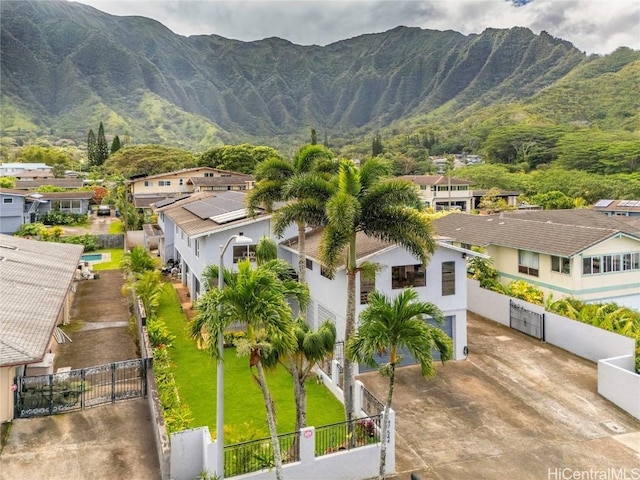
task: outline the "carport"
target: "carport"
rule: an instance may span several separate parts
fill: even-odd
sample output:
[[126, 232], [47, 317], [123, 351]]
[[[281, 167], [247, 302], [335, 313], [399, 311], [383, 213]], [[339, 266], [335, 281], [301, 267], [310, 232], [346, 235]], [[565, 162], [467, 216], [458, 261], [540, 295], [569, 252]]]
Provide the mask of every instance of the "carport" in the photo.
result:
[[[439, 365], [437, 377], [423, 380], [417, 365], [397, 369], [393, 407], [396, 412], [396, 453], [397, 479], [409, 479], [412, 472], [420, 479], [523, 479], [570, 478], [558, 476], [587, 471], [622, 471], [630, 478], [633, 473], [640, 474], [640, 422], [597, 394], [596, 365], [566, 352], [503, 326], [468, 313], [469, 357], [465, 360]], [[379, 398], [385, 398], [388, 381], [375, 371], [359, 376], [360, 380]]]

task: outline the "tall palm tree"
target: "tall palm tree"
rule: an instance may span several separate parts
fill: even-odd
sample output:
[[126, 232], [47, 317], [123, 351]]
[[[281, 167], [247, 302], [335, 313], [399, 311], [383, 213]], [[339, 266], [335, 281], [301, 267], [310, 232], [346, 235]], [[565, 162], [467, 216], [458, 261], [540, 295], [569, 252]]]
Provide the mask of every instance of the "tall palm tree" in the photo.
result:
[[126, 274], [131, 275], [140, 274], [153, 269], [156, 267], [156, 262], [147, 250], [142, 246], [136, 246], [129, 252], [124, 255], [121, 261], [120, 268], [125, 271]]
[[452, 354], [452, 341], [443, 330], [425, 323], [426, 317], [430, 317], [441, 323], [443, 319], [442, 313], [434, 304], [417, 301], [418, 295], [414, 289], [405, 289], [393, 300], [378, 292], [371, 293], [368, 298], [368, 306], [360, 315], [361, 325], [346, 345], [345, 354], [355, 361], [372, 366], [376, 365], [374, 358], [376, 354], [389, 353], [389, 363], [380, 367], [380, 374], [389, 377], [389, 386], [384, 411], [384, 419], [381, 435], [381, 441], [379, 478], [384, 478], [385, 474], [388, 421], [393, 395], [396, 367], [401, 358], [398, 352], [404, 348], [420, 363], [422, 375], [426, 378], [434, 375], [435, 371], [432, 353], [434, 348], [440, 352], [442, 362], [450, 359]]
[[246, 260], [239, 263], [237, 273], [224, 271], [225, 287], [221, 290], [214, 288], [207, 291], [197, 304], [197, 312], [191, 327], [191, 333], [197, 339], [209, 344], [212, 355], [217, 358], [219, 333], [232, 323], [241, 323], [247, 326], [247, 340], [237, 345], [239, 354], [249, 355], [249, 367], [262, 392], [267, 414], [267, 418], [273, 447], [276, 476], [277, 480], [282, 480], [282, 458], [277, 436], [275, 410], [264, 372], [264, 361], [273, 358], [275, 354], [282, 356], [294, 351], [296, 346], [292, 310], [287, 300], [292, 299], [305, 306], [308, 299], [308, 290], [305, 286], [291, 279], [285, 279], [284, 272], [291, 269], [286, 262], [279, 260], [271, 260], [255, 268]]
[[316, 226], [324, 224], [324, 202], [332, 192], [329, 176], [337, 171], [338, 165], [329, 149], [320, 145], [306, 145], [301, 147], [291, 162], [275, 157], [269, 158], [257, 166], [255, 174], [257, 184], [248, 194], [248, 210], [254, 213], [258, 207], [262, 206], [269, 212], [273, 211], [276, 202], [287, 201], [287, 204], [279, 209], [274, 218], [274, 231], [277, 236], [281, 237], [289, 223], [296, 223], [298, 227], [298, 273], [300, 282], [305, 283], [306, 272], [305, 239], [305, 230], [307, 226]]
[[[373, 158], [363, 163], [361, 167], [357, 167], [352, 161], [345, 160], [340, 163], [337, 192], [327, 201], [326, 210], [328, 222], [322, 234], [320, 250], [321, 261], [332, 273], [344, 261], [346, 249], [347, 298], [344, 339], [348, 342], [355, 329], [356, 274], [359, 270], [356, 255], [356, 234], [360, 232], [383, 241], [389, 241], [401, 245], [414, 255], [421, 263], [426, 264], [436, 245], [433, 236], [432, 223], [422, 211], [422, 203], [413, 185], [405, 180], [387, 178], [391, 171], [390, 165], [384, 160]], [[347, 358], [344, 365], [345, 405], [346, 419], [353, 419], [355, 415], [355, 408], [352, 394], [355, 384], [352, 362]]]

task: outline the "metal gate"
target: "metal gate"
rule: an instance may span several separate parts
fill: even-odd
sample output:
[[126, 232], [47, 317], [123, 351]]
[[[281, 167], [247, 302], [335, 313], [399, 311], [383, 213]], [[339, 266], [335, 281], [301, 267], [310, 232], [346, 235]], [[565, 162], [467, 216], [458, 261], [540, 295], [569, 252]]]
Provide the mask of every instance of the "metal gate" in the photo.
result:
[[537, 338], [544, 341], [544, 322], [545, 318], [543, 313], [537, 313], [526, 309], [522, 306], [510, 300], [510, 327], [535, 338]]
[[[453, 324], [456, 316], [445, 316], [443, 323], [439, 325], [431, 318], [427, 320], [427, 324], [434, 326], [443, 330], [449, 337], [453, 339]], [[359, 365], [359, 373], [377, 370], [380, 364], [388, 363], [389, 359], [389, 354], [380, 355], [375, 353], [374, 360], [378, 366], [373, 367], [363, 364]], [[407, 349], [402, 349], [398, 352], [402, 357], [400, 362], [397, 366], [402, 366], [413, 365], [417, 363], [416, 359], [409, 353]], [[433, 360], [440, 360], [440, 352], [435, 348], [432, 353]]]
[[71, 371], [46, 375], [16, 377], [15, 406], [15, 418], [23, 418], [45, 416], [79, 410], [89, 407], [121, 400], [147, 396], [147, 359], [137, 359]]

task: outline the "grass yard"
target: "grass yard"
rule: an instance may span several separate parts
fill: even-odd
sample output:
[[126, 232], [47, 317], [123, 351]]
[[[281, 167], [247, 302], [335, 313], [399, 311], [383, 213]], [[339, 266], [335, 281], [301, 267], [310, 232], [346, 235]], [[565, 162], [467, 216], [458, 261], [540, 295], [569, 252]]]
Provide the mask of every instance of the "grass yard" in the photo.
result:
[[124, 233], [124, 228], [123, 224], [121, 220], [114, 220], [116, 221], [112, 221], [109, 225], [109, 229], [108, 233], [111, 234], [119, 234]]
[[120, 248], [121, 249], [104, 249], [98, 250], [89, 253], [111, 253], [111, 260], [106, 262], [97, 263], [92, 265], [92, 270], [97, 271], [106, 270], [110, 270], [119, 269], [124, 254], [124, 250]]
[[[176, 338], [168, 352], [174, 365], [173, 371], [180, 397], [190, 408], [194, 418], [193, 427], [208, 425], [210, 432], [215, 432], [216, 414], [216, 363], [207, 351], [198, 349], [188, 333], [186, 318], [181, 308], [177, 294], [171, 283], [166, 283], [160, 301], [159, 315]], [[225, 442], [230, 443], [269, 436], [263, 397], [249, 370], [249, 358], [238, 357], [234, 349], [225, 349]], [[295, 424], [295, 406], [292, 379], [283, 367], [267, 374], [267, 381], [274, 400], [279, 434], [293, 431]], [[345, 420], [343, 406], [326, 388], [313, 380], [307, 383], [307, 425], [318, 426]]]

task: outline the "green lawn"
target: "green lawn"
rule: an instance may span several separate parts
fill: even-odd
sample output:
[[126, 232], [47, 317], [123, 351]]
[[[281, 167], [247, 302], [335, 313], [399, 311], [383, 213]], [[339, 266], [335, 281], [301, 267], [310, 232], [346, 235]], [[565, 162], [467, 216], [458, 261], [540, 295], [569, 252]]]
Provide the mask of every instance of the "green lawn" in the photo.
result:
[[[215, 432], [216, 364], [207, 350], [198, 350], [193, 340], [189, 337], [185, 316], [181, 309], [177, 295], [171, 284], [165, 284], [161, 298], [159, 314], [176, 338], [169, 352], [174, 365], [173, 373], [178, 387], [180, 397], [190, 408], [194, 418], [193, 427], [208, 426], [211, 432]], [[249, 370], [248, 357], [238, 357], [233, 349], [225, 349], [225, 442], [241, 441], [239, 435], [254, 431], [256, 438], [268, 436], [265, 408], [262, 395]], [[293, 431], [295, 424], [295, 407], [292, 380], [285, 369], [281, 367], [268, 374], [267, 381], [274, 399], [279, 433], [285, 433]], [[307, 384], [307, 424], [315, 426], [324, 425], [344, 420], [343, 406], [325, 387], [310, 380]]]
[[103, 249], [94, 251], [89, 253], [111, 253], [111, 260], [106, 262], [97, 263], [92, 265], [92, 270], [98, 271], [103, 270], [110, 270], [119, 269], [124, 254], [124, 250], [121, 248], [117, 249]]
[[124, 233], [124, 228], [123, 224], [121, 220], [115, 220], [109, 224], [109, 229], [108, 233], [111, 234], [119, 234]]

